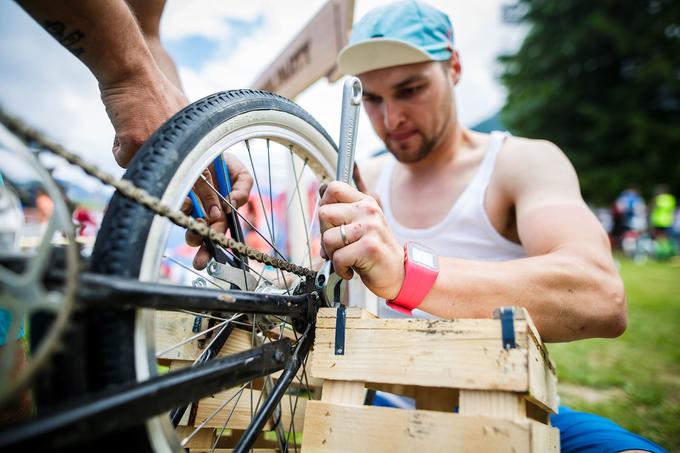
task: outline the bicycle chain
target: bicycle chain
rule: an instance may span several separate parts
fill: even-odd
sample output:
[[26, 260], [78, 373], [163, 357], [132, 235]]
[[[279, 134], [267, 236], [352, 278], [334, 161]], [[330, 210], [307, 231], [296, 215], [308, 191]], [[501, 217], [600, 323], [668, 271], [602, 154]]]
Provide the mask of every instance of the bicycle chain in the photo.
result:
[[180, 211], [174, 210], [159, 199], [127, 180], [120, 180], [110, 174], [87, 162], [75, 154], [67, 150], [62, 146], [47, 139], [39, 132], [29, 127], [19, 120], [8, 115], [0, 109], [0, 121], [13, 133], [19, 137], [26, 143], [35, 143], [41, 148], [61, 157], [71, 164], [81, 168], [84, 172], [105, 184], [112, 186], [123, 196], [140, 204], [161, 217], [167, 218], [176, 225], [187, 229], [226, 248], [234, 249], [239, 253], [266, 265], [270, 265], [278, 269], [287, 271], [300, 276], [313, 278], [317, 275], [314, 270], [268, 255], [243, 243], [228, 237], [222, 233], [210, 229], [207, 224], [198, 221]]

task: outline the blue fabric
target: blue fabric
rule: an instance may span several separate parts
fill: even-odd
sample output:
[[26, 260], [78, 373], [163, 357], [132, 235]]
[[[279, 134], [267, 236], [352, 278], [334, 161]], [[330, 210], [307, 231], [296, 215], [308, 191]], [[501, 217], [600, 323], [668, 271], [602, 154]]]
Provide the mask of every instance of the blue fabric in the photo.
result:
[[557, 414], [551, 416], [551, 424], [560, 430], [561, 452], [566, 453], [578, 452], [583, 453], [615, 453], [624, 450], [642, 450], [657, 453], [668, 453], [665, 449], [654, 443], [617, 425], [612, 421], [598, 415], [575, 411], [564, 406], [560, 406]]
[[[551, 416], [551, 424], [560, 430], [561, 453], [614, 453], [626, 450], [641, 450], [656, 453], [668, 453], [665, 449], [650, 441], [619, 426], [610, 420], [597, 415], [575, 411], [564, 406], [560, 406], [557, 414]], [[374, 406], [399, 408], [404, 409], [415, 409], [415, 399], [378, 391], [375, 395], [373, 402]]]
[[[7, 341], [7, 336], [12, 323], [12, 316], [9, 311], [4, 309], [0, 309], [0, 346], [4, 346]], [[17, 335], [17, 340], [23, 338], [24, 334], [24, 324], [22, 321], [19, 332]]]

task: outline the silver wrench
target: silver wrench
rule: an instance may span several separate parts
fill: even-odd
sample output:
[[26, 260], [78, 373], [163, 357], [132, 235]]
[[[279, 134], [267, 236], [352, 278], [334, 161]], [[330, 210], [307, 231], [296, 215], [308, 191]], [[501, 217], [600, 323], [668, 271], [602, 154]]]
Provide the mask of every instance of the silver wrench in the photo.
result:
[[[342, 109], [336, 180], [351, 184], [353, 174], [359, 111], [362, 97], [362, 85], [358, 78], [350, 77], [344, 82], [343, 91]], [[335, 291], [335, 287], [342, 279], [332, 271], [332, 260], [326, 260], [317, 275], [315, 280], [316, 288], [325, 293], [327, 305], [332, 306], [334, 302], [338, 302], [339, 292]]]

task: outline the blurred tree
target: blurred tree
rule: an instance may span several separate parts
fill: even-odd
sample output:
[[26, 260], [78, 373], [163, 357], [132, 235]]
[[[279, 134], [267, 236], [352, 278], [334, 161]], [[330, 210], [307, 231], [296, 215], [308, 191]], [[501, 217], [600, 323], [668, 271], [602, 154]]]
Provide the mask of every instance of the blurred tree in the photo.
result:
[[558, 0], [518, 0], [504, 9], [505, 20], [529, 27], [526, 37], [518, 53], [499, 57], [503, 69], [501, 78], [509, 93], [507, 102], [501, 113], [502, 121], [515, 133], [531, 137], [547, 138], [562, 148], [573, 162], [579, 174], [583, 193], [587, 200], [597, 203], [609, 203], [617, 193], [630, 184], [638, 184], [649, 197], [655, 184], [666, 182], [675, 194], [680, 194], [680, 0]]

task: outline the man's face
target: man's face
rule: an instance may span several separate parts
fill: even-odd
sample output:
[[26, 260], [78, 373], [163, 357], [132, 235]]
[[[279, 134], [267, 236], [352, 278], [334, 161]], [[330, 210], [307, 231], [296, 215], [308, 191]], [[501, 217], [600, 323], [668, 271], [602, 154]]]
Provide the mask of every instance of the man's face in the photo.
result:
[[438, 62], [427, 62], [388, 68], [367, 72], [358, 76], [362, 82], [364, 107], [378, 136], [382, 139], [389, 151], [402, 163], [412, 163], [420, 161], [442, 142], [443, 137], [452, 130], [456, 120], [453, 87], [457, 80], [458, 70], [451, 71], [451, 67]]

